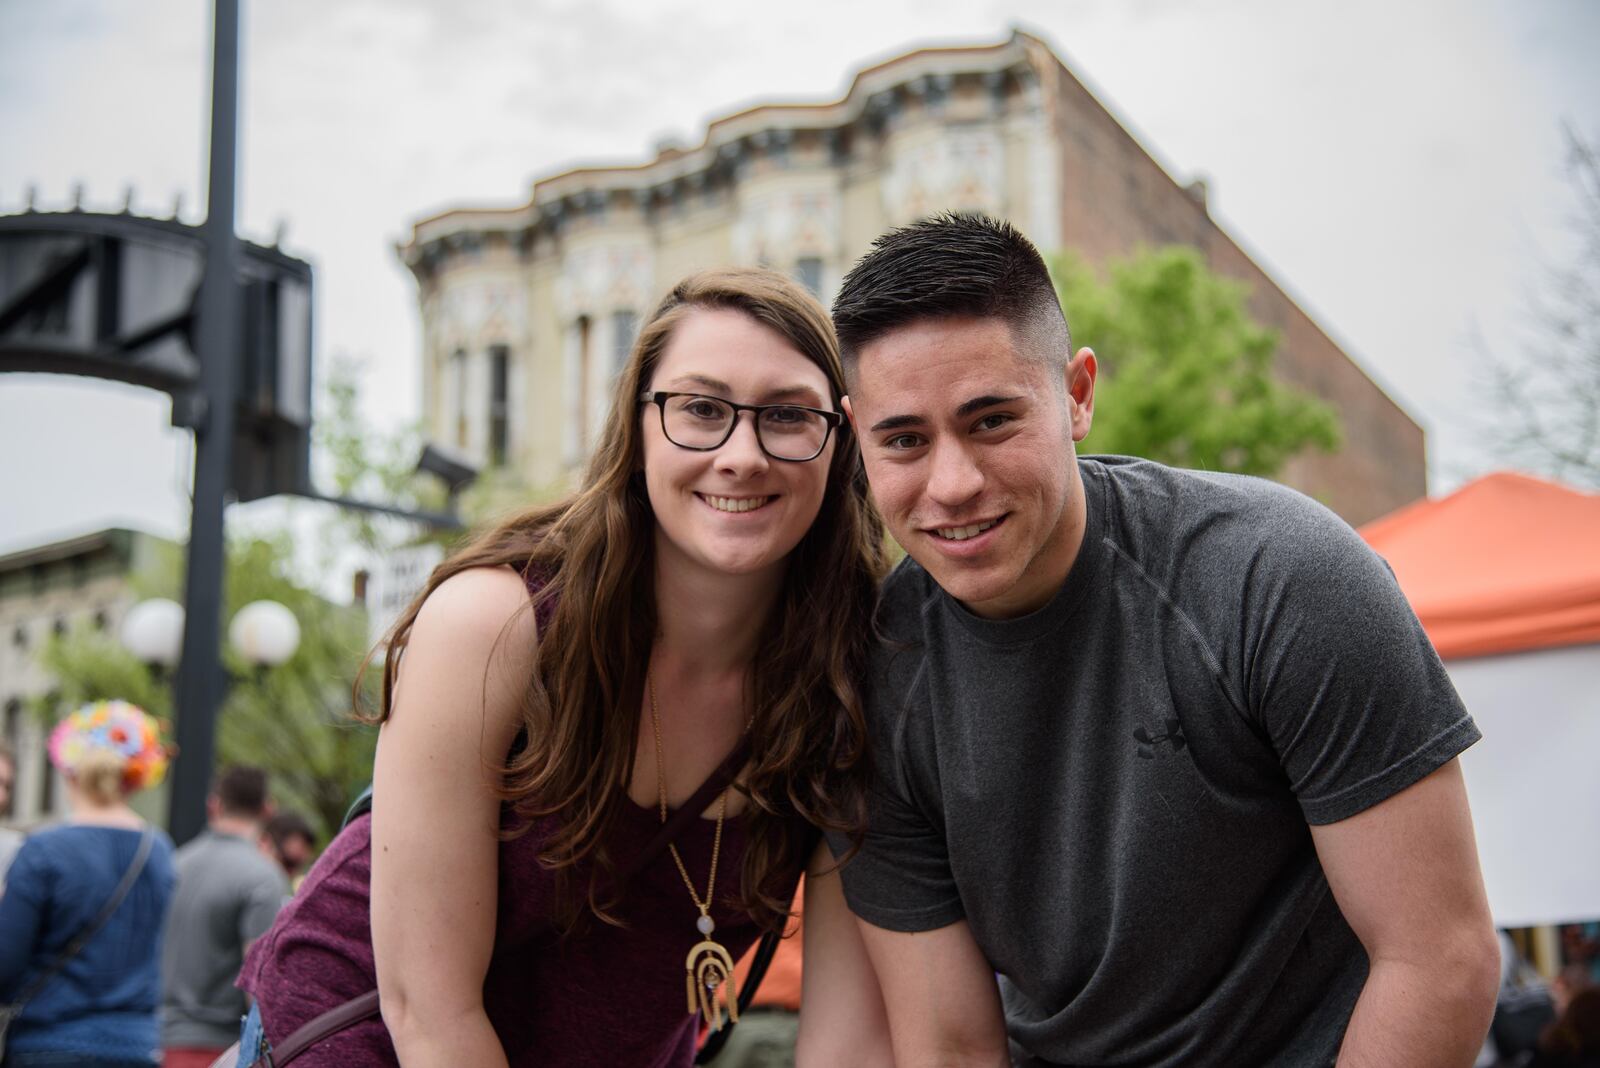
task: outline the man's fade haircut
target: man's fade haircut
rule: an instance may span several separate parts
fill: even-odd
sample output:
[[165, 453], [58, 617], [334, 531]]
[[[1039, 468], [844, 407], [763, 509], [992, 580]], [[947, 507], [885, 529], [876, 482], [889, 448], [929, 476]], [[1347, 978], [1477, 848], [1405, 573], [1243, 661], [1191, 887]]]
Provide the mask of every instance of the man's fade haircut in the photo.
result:
[[258, 819], [266, 814], [269, 802], [268, 775], [262, 768], [245, 765], [237, 765], [228, 768], [218, 776], [213, 791], [224, 814], [236, 817]]
[[882, 234], [845, 277], [831, 310], [846, 371], [853, 379], [862, 348], [891, 332], [919, 320], [952, 317], [999, 318], [1009, 326], [1020, 354], [1062, 367], [1071, 356], [1070, 334], [1050, 274], [1037, 248], [1009, 222], [971, 213], [946, 213]]

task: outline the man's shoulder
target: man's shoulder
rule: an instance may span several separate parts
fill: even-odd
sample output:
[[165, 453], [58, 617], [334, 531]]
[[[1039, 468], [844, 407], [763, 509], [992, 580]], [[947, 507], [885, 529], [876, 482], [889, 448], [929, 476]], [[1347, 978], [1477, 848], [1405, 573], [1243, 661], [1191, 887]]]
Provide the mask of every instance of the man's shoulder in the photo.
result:
[[1320, 507], [1308, 497], [1295, 489], [1259, 476], [1176, 467], [1141, 458], [1107, 455], [1087, 455], [1079, 458], [1080, 469], [1085, 475], [1102, 481], [1124, 506], [1131, 504], [1136, 510], [1162, 513], [1174, 506], [1199, 512], [1271, 510], [1286, 508]]
[[241, 837], [206, 832], [179, 848], [176, 854], [176, 866], [180, 879], [203, 878], [219, 890], [236, 887], [252, 887], [262, 885], [287, 885], [280, 869], [253, 844]]
[[1320, 552], [1331, 543], [1356, 538], [1350, 526], [1323, 505], [1293, 488], [1256, 476], [1176, 468], [1146, 460], [1111, 456], [1088, 456], [1079, 461], [1086, 480], [1096, 482], [1106, 512], [1105, 535], [1142, 564], [1154, 564], [1164, 559], [1194, 559], [1197, 552], [1221, 564], [1237, 556], [1239, 565], [1286, 560], [1303, 551]]

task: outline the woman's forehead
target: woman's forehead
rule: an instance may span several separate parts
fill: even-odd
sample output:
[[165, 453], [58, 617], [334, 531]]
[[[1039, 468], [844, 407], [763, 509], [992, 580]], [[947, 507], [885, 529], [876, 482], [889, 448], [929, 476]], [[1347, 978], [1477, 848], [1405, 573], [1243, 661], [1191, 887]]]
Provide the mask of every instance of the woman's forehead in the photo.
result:
[[742, 312], [729, 309], [695, 309], [674, 327], [652, 377], [652, 388], [704, 392], [743, 400], [751, 396], [795, 399], [809, 393], [815, 401], [828, 398], [832, 392], [827, 374], [822, 368], [780, 333]]

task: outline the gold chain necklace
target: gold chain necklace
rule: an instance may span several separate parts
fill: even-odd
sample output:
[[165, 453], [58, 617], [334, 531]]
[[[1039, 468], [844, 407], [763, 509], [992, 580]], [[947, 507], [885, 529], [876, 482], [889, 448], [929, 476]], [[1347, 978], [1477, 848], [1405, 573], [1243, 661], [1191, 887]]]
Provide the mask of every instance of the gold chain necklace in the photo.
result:
[[[668, 849], [692, 900], [700, 914], [695, 924], [703, 939], [692, 947], [686, 959], [687, 1010], [691, 1015], [700, 1012], [710, 1030], [717, 1031], [722, 1024], [722, 1014], [716, 1000], [716, 989], [726, 982], [728, 1014], [733, 1023], [738, 1023], [737, 997], [733, 979], [733, 962], [728, 951], [711, 937], [716, 923], [710, 915], [729, 791], [725, 786], [720, 795], [707, 888], [703, 901], [699, 896], [675, 844], [669, 843]], [[655, 748], [660, 820], [665, 824], [667, 820], [667, 800], [660, 726], [653, 677], [647, 672], [647, 681]]]

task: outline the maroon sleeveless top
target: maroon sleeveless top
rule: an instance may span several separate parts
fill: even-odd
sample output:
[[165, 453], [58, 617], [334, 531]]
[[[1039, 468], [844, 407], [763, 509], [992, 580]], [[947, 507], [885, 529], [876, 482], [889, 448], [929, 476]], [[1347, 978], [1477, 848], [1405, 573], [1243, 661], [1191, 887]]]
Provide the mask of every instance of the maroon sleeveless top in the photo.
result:
[[[484, 984], [484, 1005], [512, 1067], [541, 1065], [674, 1068], [691, 1065], [696, 1044], [696, 1018], [686, 1013], [685, 958], [700, 937], [695, 925], [699, 915], [667, 850], [632, 878], [615, 913], [627, 923], [623, 929], [591, 919], [576, 934], [560, 940], [549, 928], [558, 880], [537, 861], [537, 850], [555, 825], [548, 819], [500, 846], [497, 920], [493, 955]], [[258, 1001], [267, 1039], [276, 1045], [317, 1015], [376, 988], [369, 915], [371, 817], [362, 815], [338, 835], [311, 870], [299, 892], [247, 954], [238, 985]], [[729, 819], [724, 830], [713, 913], [716, 938], [737, 960], [760, 933], [747, 913], [729, 906], [726, 888], [737, 887], [746, 843], [738, 820]], [[297, 1063], [306, 1066], [398, 1066], [396, 1055], [380, 1018], [355, 1025], [309, 1049]], [[660, 828], [660, 814], [625, 798], [609, 844], [617, 862], [643, 849]], [[675, 840], [685, 865], [700, 890], [709, 871], [715, 823], [699, 818]]]

